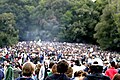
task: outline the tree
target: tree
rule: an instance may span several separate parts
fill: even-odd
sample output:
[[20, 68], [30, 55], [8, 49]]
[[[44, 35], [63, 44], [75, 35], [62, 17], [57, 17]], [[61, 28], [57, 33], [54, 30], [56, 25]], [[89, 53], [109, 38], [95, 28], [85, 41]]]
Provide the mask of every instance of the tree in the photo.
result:
[[[20, 42], [22, 40], [28, 40], [26, 38], [27, 30], [28, 32], [31, 27], [31, 22], [29, 18], [30, 14], [35, 7], [39, 4], [39, 0], [17, 0], [18, 1], [14, 0], [1, 0], [0, 3], [1, 3], [0, 6], [0, 11], [1, 15], [3, 13], [13, 13], [15, 17], [16, 25], [16, 27], [19, 31], [19, 38]], [[31, 2], [33, 1], [33, 3]]]
[[[43, 40], [55, 40], [53, 39], [57, 38], [57, 36], [60, 31], [60, 29], [62, 24], [60, 23], [62, 22], [61, 18], [62, 16], [66, 11], [69, 5], [69, 0], [41, 0], [40, 3], [41, 4], [37, 6], [33, 11], [30, 17], [33, 22], [32, 23], [33, 27], [34, 25], [34, 29], [31, 29], [31, 32], [29, 32], [34, 34], [35, 37], [38, 37], [42, 39]], [[34, 31], [36, 33], [33, 33]]]
[[15, 28], [15, 24], [14, 15], [11, 13], [2, 13], [4, 14], [0, 14], [0, 47], [11, 45], [12, 45], [18, 42], [18, 32]]
[[119, 32], [120, 34], [119, 30], [119, 26], [120, 26], [118, 22], [120, 20], [117, 18], [120, 18], [119, 12], [117, 12], [117, 6], [115, 2], [116, 1], [112, 1], [111, 3], [107, 5], [103, 11], [103, 15], [102, 13], [100, 21], [96, 26], [95, 29], [96, 32], [94, 36], [97, 40], [97, 41], [101, 47], [101, 48], [107, 50], [105, 49], [114, 50], [119, 50], [120, 46], [120, 36]]
[[102, 12], [105, 7], [109, 2], [107, 2], [111, 0], [96, 0], [95, 5], [96, 5], [95, 8], [99, 13], [99, 15], [102, 15]]
[[[95, 43], [95, 41], [93, 37], [93, 35], [95, 32], [94, 33], [94, 28], [98, 21], [99, 15], [99, 14], [95, 9], [95, 3], [94, 3], [90, 0], [81, 0], [83, 1], [77, 0], [73, 0], [75, 1], [70, 1], [70, 5], [69, 10], [67, 10], [65, 14], [62, 17], [63, 21], [62, 19], [63, 25], [63, 33], [60, 34], [64, 34], [66, 35], [62, 36], [65, 40], [65, 41], [74, 42], [90, 42]], [[89, 37], [89, 41], [88, 39]]]

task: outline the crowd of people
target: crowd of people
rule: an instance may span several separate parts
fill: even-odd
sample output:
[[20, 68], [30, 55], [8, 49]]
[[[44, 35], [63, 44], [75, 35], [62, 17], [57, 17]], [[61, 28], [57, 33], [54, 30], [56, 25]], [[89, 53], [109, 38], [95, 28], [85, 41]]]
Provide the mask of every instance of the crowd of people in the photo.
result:
[[39, 42], [33, 41], [28, 41], [26, 42], [22, 41], [24, 42], [20, 42], [17, 44], [12, 46], [6, 47], [0, 49], [0, 80], [120, 80], [120, 56], [118, 53], [114, 52], [105, 51], [101, 50], [98, 46], [94, 45], [78, 43], [55, 42], [51, 42], [37, 41]]

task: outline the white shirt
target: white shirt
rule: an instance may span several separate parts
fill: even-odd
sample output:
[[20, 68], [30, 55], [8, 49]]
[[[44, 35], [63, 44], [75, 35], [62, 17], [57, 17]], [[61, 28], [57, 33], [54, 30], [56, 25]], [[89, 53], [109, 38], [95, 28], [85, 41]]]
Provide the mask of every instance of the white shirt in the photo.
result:
[[45, 69], [44, 65], [43, 65], [40, 70], [39, 73], [39, 80], [43, 80], [44, 78], [45, 73]]
[[72, 75], [74, 78], [74, 74], [77, 70], [78, 71], [82, 70], [80, 68], [80, 66], [75, 65], [71, 68], [73, 69], [73, 74]]

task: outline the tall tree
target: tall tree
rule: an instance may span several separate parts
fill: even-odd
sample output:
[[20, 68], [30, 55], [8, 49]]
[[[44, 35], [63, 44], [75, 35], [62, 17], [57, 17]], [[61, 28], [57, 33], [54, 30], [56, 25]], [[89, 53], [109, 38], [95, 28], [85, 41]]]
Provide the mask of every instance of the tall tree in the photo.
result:
[[4, 14], [0, 14], [0, 47], [11, 45], [12, 45], [18, 42], [18, 32], [15, 28], [15, 24], [14, 15], [11, 13], [2, 13]]
[[40, 0], [35, 0], [34, 1], [36, 4], [32, 4], [31, 0], [16, 0], [18, 1], [14, 0], [1, 0], [0, 3], [0, 11], [1, 15], [3, 13], [13, 13], [15, 17], [16, 25], [17, 25], [16, 28], [19, 29], [19, 40], [26, 40], [26, 33], [29, 29], [31, 24], [29, 17], [29, 16], [31, 12], [37, 4], [40, 4], [39, 3], [38, 1]]
[[[75, 1], [71, 1], [70, 4], [71, 5], [68, 11], [64, 14], [62, 18], [63, 18], [63, 33], [60, 34], [66, 34], [62, 37], [66, 40], [64, 41], [77, 42], [93, 42], [93, 44], [95, 40], [94, 40], [93, 36], [94, 32], [94, 28], [97, 23], [99, 17], [99, 13], [95, 10], [95, 3], [94, 3], [90, 0], [73, 0]], [[89, 37], [89, 41], [88, 39]]]
[[101, 17], [100, 21], [96, 26], [95, 30], [96, 32], [94, 36], [97, 40], [98, 43], [100, 44], [101, 48], [106, 49], [115, 50], [119, 50], [120, 46], [120, 41], [119, 26], [119, 22], [118, 24], [119, 19], [117, 18], [120, 18], [119, 12], [117, 12], [117, 6], [115, 2], [117, 0], [110, 2], [105, 8], [103, 11], [103, 13]]
[[32, 13], [30, 17], [33, 22], [34, 29], [32, 29], [31, 33], [35, 34], [34, 35], [34, 37], [38, 37], [42, 39], [43, 40], [54, 40], [57, 36], [60, 30], [62, 24], [61, 23], [61, 18], [62, 16], [66, 11], [69, 5], [69, 1], [67, 0], [41, 0], [40, 3], [41, 4], [37, 6]]

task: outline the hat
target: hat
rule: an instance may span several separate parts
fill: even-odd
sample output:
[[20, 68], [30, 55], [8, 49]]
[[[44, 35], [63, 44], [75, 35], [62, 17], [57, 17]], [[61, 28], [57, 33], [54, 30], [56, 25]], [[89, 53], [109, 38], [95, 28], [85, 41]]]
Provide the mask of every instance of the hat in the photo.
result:
[[109, 61], [104, 61], [104, 64], [109, 64]]
[[92, 60], [92, 64], [90, 65], [97, 66], [103, 66], [103, 62], [100, 58], [96, 58]]

